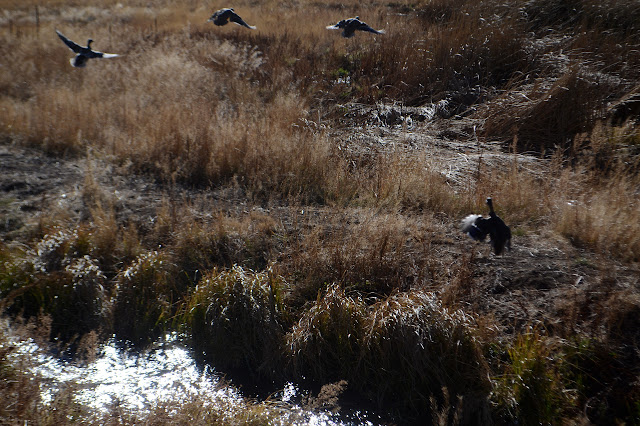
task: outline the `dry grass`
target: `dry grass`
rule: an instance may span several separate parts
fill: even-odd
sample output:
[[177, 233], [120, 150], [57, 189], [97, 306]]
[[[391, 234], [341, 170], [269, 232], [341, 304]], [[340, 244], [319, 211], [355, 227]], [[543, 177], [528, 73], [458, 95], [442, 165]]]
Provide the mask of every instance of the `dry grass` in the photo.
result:
[[214, 269], [204, 277], [187, 302], [185, 310], [185, 318], [190, 327], [193, 338], [193, 345], [203, 353], [207, 361], [238, 374], [246, 375], [248, 371], [254, 372], [253, 379], [270, 378], [275, 373], [281, 373], [280, 357], [282, 352], [283, 334], [283, 326], [286, 316], [282, 302], [283, 283], [280, 278], [267, 272], [256, 273], [237, 266], [231, 269], [219, 271]]
[[326, 384], [343, 379], [351, 380], [359, 354], [363, 335], [364, 318], [366, 314], [365, 306], [361, 298], [348, 296], [339, 285], [333, 284], [322, 294], [318, 294], [317, 300], [301, 317], [297, 324], [293, 326], [287, 337], [288, 350], [293, 361], [293, 368], [297, 376], [308, 379], [313, 382]]
[[557, 375], [559, 374], [557, 364], [561, 361], [553, 357], [558, 351], [552, 348], [553, 343], [541, 335], [539, 331], [534, 329], [519, 336], [514, 343], [508, 350], [509, 362], [505, 373], [497, 379], [503, 383], [495, 387], [498, 391], [493, 395], [503, 412], [504, 420], [518, 418], [523, 419], [525, 424], [536, 424], [547, 422], [559, 417], [559, 413], [562, 409], [575, 406], [570, 399], [576, 397], [575, 393], [565, 389], [562, 382]]
[[344, 216], [341, 215], [328, 222], [326, 227], [315, 227], [292, 244], [290, 261], [281, 263], [280, 269], [283, 274], [297, 278], [290, 300], [295, 304], [315, 299], [321, 289], [332, 283], [339, 283], [373, 297], [382, 297], [398, 290], [407, 289], [412, 286], [430, 283], [438, 263], [434, 253], [429, 253], [429, 242], [416, 239], [415, 235], [427, 235], [431, 232], [440, 232], [437, 228], [393, 215], [377, 214], [373, 211], [361, 209]]
[[443, 307], [435, 295], [419, 291], [394, 295], [375, 305], [365, 324], [362, 356], [358, 366], [359, 385], [365, 393], [380, 406], [388, 407], [408, 417], [422, 418], [425, 414], [424, 397], [434, 397], [440, 404], [447, 403], [441, 389], [446, 388], [450, 395], [463, 396], [463, 415], [468, 416], [463, 421], [484, 423], [488, 414], [485, 399], [488, 393], [487, 368], [479, 346], [472, 333], [473, 320], [461, 311], [453, 311]]
[[559, 203], [555, 226], [557, 230], [577, 244], [587, 246], [597, 250], [606, 255], [620, 258], [626, 261], [637, 262], [640, 258], [640, 243], [637, 237], [638, 228], [639, 194], [640, 181], [637, 172], [639, 164], [635, 146], [638, 132], [625, 126], [619, 127], [608, 127], [598, 123], [591, 133], [575, 140], [588, 154], [568, 176], [572, 182], [565, 187], [566, 195], [564, 201]]
[[[561, 422], [575, 420], [591, 396], [603, 405], [585, 416], [595, 419], [635, 420], [631, 399], [619, 397], [611, 381], [603, 391], [598, 368], [617, 356], [611, 376], [628, 378], [637, 373], [637, 340], [625, 347], [624, 338], [636, 325], [638, 306], [636, 290], [616, 288], [597, 301], [583, 293], [557, 313], [578, 323], [557, 330], [568, 342], [585, 335], [594, 342], [571, 349], [541, 333], [514, 330], [499, 338], [471, 320], [472, 300], [487, 297], [478, 272], [488, 260], [462, 248], [454, 225], [468, 213], [486, 213], [485, 197], [493, 196], [498, 213], [518, 236], [560, 235], [604, 264], [614, 258], [630, 268], [640, 260], [637, 100], [640, 64], [640, 10], [636, 1], [520, 0], [508, 3], [457, 1], [379, 2], [240, 1], [233, 7], [258, 30], [204, 23], [219, 2], [169, 2], [56, 0], [48, 3], [4, 1], [0, 24], [0, 135], [6, 143], [27, 145], [64, 159], [88, 158], [80, 218], [61, 208], [40, 217], [38, 225], [20, 236], [22, 246], [0, 242], [0, 292], [3, 310], [15, 318], [50, 318], [49, 335], [80, 346], [100, 335], [113, 334], [141, 345], [167, 329], [187, 330], [215, 367], [258, 371], [266, 381], [304, 375], [317, 386], [346, 379], [349, 388], [400, 419], [430, 419], [441, 423], [474, 420]], [[447, 127], [461, 125], [456, 114], [475, 120], [474, 140], [460, 141], [460, 164], [446, 166], [429, 148], [387, 151], [341, 145], [336, 135], [368, 123], [352, 119], [352, 103], [422, 105], [442, 101]], [[123, 215], [121, 202], [94, 177], [93, 162], [106, 161], [131, 175], [148, 176], [173, 195], [148, 209], [154, 221]], [[119, 58], [92, 61], [84, 70], [69, 67], [70, 52], [55, 36], [54, 27], [81, 44], [91, 35], [98, 50], [122, 54]], [[355, 14], [388, 33], [344, 39], [323, 27]], [[3, 418], [59, 422], [55, 415], [46, 417], [27, 386]], [[181, 400], [184, 416], [201, 423], [239, 421]], [[259, 424], [280, 415], [263, 406], [248, 404], [240, 419]], [[169, 404], [152, 413], [146, 422], [182, 421]], [[188, 196], [195, 189], [213, 194], [220, 205]], [[109, 421], [133, 424], [141, 419], [126, 413]], [[55, 401], [74, 412], [67, 392]], [[0, 372], [23, 384], [27, 379], [7, 369]], [[0, 368], [11, 350], [0, 346]], [[429, 122], [415, 129], [435, 133]], [[559, 361], [564, 354], [581, 368]], [[10, 381], [1, 393], [15, 395]], [[501, 269], [514, 266], [491, 258]], [[486, 404], [491, 389], [495, 408]], [[489, 341], [480, 346], [475, 333]]]
[[637, 213], [639, 208], [638, 201], [637, 185], [630, 182], [628, 178], [623, 177], [618, 180], [611, 182], [604, 188], [600, 188], [588, 194], [578, 194], [575, 200], [571, 200], [560, 207], [560, 218], [557, 228], [561, 233], [571, 239], [574, 243], [590, 247], [608, 255], [621, 258], [627, 261], [636, 262], [640, 259], [640, 240], [638, 236], [638, 230]]

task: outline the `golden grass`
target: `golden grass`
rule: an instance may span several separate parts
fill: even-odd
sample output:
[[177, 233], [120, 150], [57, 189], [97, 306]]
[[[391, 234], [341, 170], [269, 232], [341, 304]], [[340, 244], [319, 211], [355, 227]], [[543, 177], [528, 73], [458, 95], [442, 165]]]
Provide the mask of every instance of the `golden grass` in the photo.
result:
[[562, 388], [562, 381], [558, 378], [560, 360], [556, 360], [553, 355], [557, 350], [553, 350], [554, 342], [546, 338], [537, 330], [533, 329], [518, 336], [513, 344], [507, 351], [510, 362], [507, 367], [507, 371], [496, 379], [503, 383], [495, 388], [499, 391], [494, 394], [494, 398], [500, 409], [505, 411], [504, 418], [523, 418], [525, 424], [535, 424], [547, 422], [559, 417], [561, 410], [574, 406], [571, 400], [576, 398], [576, 392]]
[[607, 184], [605, 188], [600, 187], [587, 194], [578, 194], [576, 198], [559, 206], [559, 220], [557, 224], [557, 230], [577, 244], [586, 246], [599, 251], [606, 255], [613, 256], [632, 262], [640, 261], [640, 239], [638, 235], [639, 227], [637, 213], [640, 206], [638, 202], [637, 186], [629, 178], [623, 177]]
[[448, 403], [442, 389], [446, 388], [449, 395], [462, 396], [462, 405], [467, 407], [464, 422], [485, 423], [487, 413], [485, 400], [489, 386], [487, 378], [487, 366], [472, 331], [473, 319], [460, 310], [451, 310], [444, 307], [434, 294], [415, 290], [409, 293], [399, 293], [375, 304], [364, 325], [363, 351], [358, 367], [358, 375], [362, 375], [357, 385], [363, 387], [362, 391], [369, 396], [381, 406], [391, 407], [409, 418], [423, 415], [423, 395], [433, 397], [439, 404]]
[[[83, 72], [71, 69], [66, 62], [70, 52], [54, 37], [28, 35], [6, 37], [4, 52], [12, 66], [0, 80], [7, 92], [0, 100], [3, 110], [3, 125], [7, 133], [56, 153], [82, 153], [87, 143], [123, 161], [133, 161], [135, 170], [155, 173], [163, 179], [207, 186], [237, 180], [254, 196], [269, 197], [274, 193], [313, 201], [352, 200], [388, 204], [459, 212], [479, 203], [493, 187], [468, 189], [484, 192], [472, 202], [466, 201], [452, 208], [448, 189], [442, 180], [401, 158], [381, 161], [373, 173], [349, 172], [344, 160], [335, 154], [325, 133], [305, 124], [315, 118], [307, 90], [327, 87], [330, 98], [337, 94], [327, 80], [339, 67], [347, 70], [354, 82], [350, 97], [372, 100], [420, 95], [410, 103], [440, 98], [449, 91], [461, 107], [485, 99], [476, 87], [514, 85], [526, 70], [523, 40], [517, 36], [520, 24], [502, 9], [505, 21], [500, 32], [483, 20], [487, 10], [461, 2], [460, 7], [466, 15], [443, 3], [396, 4], [394, 8], [419, 10], [418, 18], [404, 17], [403, 28], [365, 43], [360, 39], [344, 40], [321, 25], [308, 26], [302, 21], [333, 23], [336, 13], [329, 8], [273, 2], [258, 5], [238, 4], [246, 19], [259, 26], [259, 31], [242, 31], [234, 26], [217, 28], [203, 22], [216, 5], [159, 5], [151, 12], [134, 2], [79, 23], [66, 34], [81, 42], [81, 28], [88, 28], [102, 50], [122, 53], [124, 57], [97, 63]], [[585, 129], [587, 104], [579, 98], [596, 99], [577, 85], [570, 93], [576, 101], [564, 100], [567, 87], [587, 80], [570, 71], [550, 89], [527, 94], [537, 102], [521, 106], [526, 112], [513, 115], [495, 106], [491, 117], [516, 116], [518, 123], [487, 123], [487, 134], [518, 135], [519, 147], [547, 147]], [[373, 26], [393, 25], [379, 5], [344, 5], [340, 14], [367, 13]], [[47, 16], [54, 17], [57, 10], [43, 8], [40, 32], [53, 34]], [[532, 201], [513, 203], [513, 211], [531, 211]], [[566, 117], [547, 108], [557, 92], [557, 107]], [[131, 10], [146, 11], [135, 20], [130, 19]], [[285, 28], [275, 23], [276, 15], [289, 23]], [[514, 186], [501, 175], [505, 189]], [[110, 20], [113, 24], [96, 28], [96, 24]], [[451, 73], [457, 75], [463, 67], [466, 73], [452, 80]], [[512, 109], [520, 107], [507, 102], [503, 107]], [[468, 44], [483, 39], [484, 45]], [[17, 73], [23, 77], [18, 81], [11, 76]], [[407, 173], [395, 173], [399, 167]]]
[[[169, 2], [57, 0], [43, 4], [5, 0], [0, 25], [0, 137], [9, 142], [37, 147], [54, 156], [102, 158], [134, 173], [146, 174], [172, 190], [229, 188], [243, 202], [292, 207], [282, 217], [270, 212], [242, 215], [210, 210], [205, 218], [192, 213], [190, 201], [166, 200], [156, 211], [153, 226], [117, 218], [115, 202], [87, 170], [82, 190], [83, 223], [73, 223], [69, 212], [56, 211], [46, 216], [26, 242], [35, 250], [21, 253], [1, 246], [0, 290], [9, 313], [26, 317], [50, 314], [52, 332], [73, 341], [75, 334], [110, 332], [141, 343], [184, 320], [214, 361], [233, 369], [249, 367], [269, 378], [303, 374], [320, 382], [349, 379], [349, 387], [403, 415], [487, 419], [488, 369], [469, 318], [455, 308], [476, 295], [473, 253], [452, 268], [455, 224], [468, 213], [486, 213], [485, 197], [493, 196], [498, 214], [520, 234], [556, 233], [606, 258], [617, 258], [629, 264], [640, 261], [637, 115], [613, 123], [607, 104], [633, 93], [639, 78], [638, 6], [633, 1], [601, 2], [578, 0], [572, 13], [558, 0], [517, 1], [510, 5], [438, 0], [382, 4], [377, 2], [241, 1], [233, 6], [257, 31], [231, 25], [219, 28], [204, 22], [222, 2]], [[506, 152], [482, 151], [474, 160], [474, 170], [451, 180], [428, 151], [353, 154], [335, 141], [353, 102], [394, 102], [417, 105], [446, 100], [450, 114], [465, 114], [480, 122], [478, 148], [498, 138]], [[524, 334], [507, 345], [503, 380], [496, 381], [506, 422], [529, 416], [551, 423], [568, 414], [558, 408], [559, 401], [574, 407], [576, 400], [559, 398], [564, 388], [557, 365], [540, 360], [562, 352], [539, 334]], [[122, 54], [119, 58], [91, 61], [85, 70], [69, 67], [70, 52], [55, 36], [54, 27], [82, 45], [91, 36], [97, 50]], [[598, 309], [624, 305], [605, 319], [612, 346], [633, 326], [638, 303], [610, 296]], [[347, 40], [323, 27], [355, 14], [387, 35], [360, 34]], [[185, 402], [184, 411], [204, 422], [234, 422]], [[258, 407], [248, 406], [245, 421], [266, 422]], [[149, 422], [172, 419], [168, 407], [160, 407]], [[337, 76], [350, 78], [350, 84], [335, 84]], [[445, 306], [424, 288], [437, 290]], [[279, 364], [287, 355], [293, 367]], [[66, 311], [65, 303], [84, 307]]]

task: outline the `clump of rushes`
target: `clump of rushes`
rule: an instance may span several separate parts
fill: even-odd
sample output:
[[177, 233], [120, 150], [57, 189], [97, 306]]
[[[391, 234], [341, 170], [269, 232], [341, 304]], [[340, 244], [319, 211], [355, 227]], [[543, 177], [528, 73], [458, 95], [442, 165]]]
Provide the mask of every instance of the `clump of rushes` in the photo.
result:
[[578, 66], [568, 70], [551, 84], [536, 84], [526, 95], [527, 101], [516, 101], [498, 98], [491, 107], [485, 127], [485, 136], [496, 137], [507, 140], [517, 135], [517, 150], [522, 151], [533, 151], [543, 153], [552, 152], [555, 148], [570, 149], [574, 138], [577, 134], [589, 131], [594, 122], [595, 111], [602, 107], [603, 102], [602, 93], [610, 93], [613, 89], [600, 82], [592, 81], [583, 74]]
[[[61, 323], [64, 318], [64, 324], [60, 324], [60, 332], [66, 332], [76, 330], [82, 335], [93, 330], [98, 330], [104, 326], [104, 321], [110, 315], [107, 293], [105, 289], [106, 278], [97, 261], [85, 254], [82, 258], [73, 259], [65, 268], [65, 275], [71, 279], [70, 284], [65, 285], [62, 292], [55, 297], [54, 325], [56, 325], [55, 319], [59, 318]], [[61, 295], [69, 294], [66, 300], [61, 300]]]
[[549, 340], [536, 329], [519, 335], [507, 350], [508, 360], [504, 373], [495, 379], [492, 399], [496, 405], [496, 414], [508, 424], [519, 420], [525, 424], [551, 424], [559, 422], [562, 418], [563, 408], [574, 406], [575, 392], [565, 391], [553, 354], [559, 352]]
[[343, 289], [337, 284], [332, 284], [323, 295], [319, 294], [317, 300], [309, 310], [304, 313], [298, 322], [287, 336], [287, 342], [294, 370], [297, 376], [307, 378], [322, 383], [327, 383], [344, 379], [350, 380], [352, 376], [359, 354], [366, 311], [366, 306], [359, 298], [346, 295]]
[[26, 254], [21, 250], [12, 250], [0, 242], [0, 310], [7, 309], [11, 312], [18, 311], [25, 308], [21, 307], [16, 307], [16, 300], [28, 290], [33, 284], [34, 264], [26, 260]]
[[3, 302], [11, 315], [21, 315], [27, 319], [43, 314], [51, 316], [51, 338], [60, 338], [63, 343], [71, 343], [74, 339], [92, 331], [101, 331], [109, 314], [107, 291], [105, 290], [106, 278], [97, 261], [87, 254], [87, 243], [81, 231], [58, 231], [47, 235], [36, 245], [35, 259], [12, 255], [9, 262], [4, 262], [2, 278], [2, 293], [8, 295]]
[[237, 266], [223, 270], [215, 268], [206, 274], [200, 282], [187, 304], [186, 313], [195, 349], [202, 354], [205, 360], [223, 371], [240, 374], [247, 371], [256, 372], [259, 378], [271, 378], [277, 370], [281, 356], [284, 334], [282, 325], [285, 315], [282, 302], [283, 280], [272, 274], [270, 270], [263, 272], [256, 272]]
[[488, 399], [490, 384], [488, 378], [488, 367], [481, 352], [480, 347], [471, 330], [472, 319], [459, 310], [453, 311], [444, 307], [433, 293], [416, 290], [410, 293], [395, 294], [373, 306], [371, 314], [366, 320], [362, 351], [357, 373], [358, 381], [351, 382], [380, 407], [407, 418], [418, 420], [432, 419], [425, 401], [432, 396], [438, 405], [446, 404], [445, 394], [462, 398], [462, 421], [483, 424], [488, 420]]
[[167, 328], [172, 314], [172, 304], [174, 295], [171, 276], [174, 268], [160, 251], [149, 251], [138, 256], [134, 262], [120, 274], [116, 279], [113, 313], [113, 326], [116, 336], [135, 345], [143, 344], [152, 340]]

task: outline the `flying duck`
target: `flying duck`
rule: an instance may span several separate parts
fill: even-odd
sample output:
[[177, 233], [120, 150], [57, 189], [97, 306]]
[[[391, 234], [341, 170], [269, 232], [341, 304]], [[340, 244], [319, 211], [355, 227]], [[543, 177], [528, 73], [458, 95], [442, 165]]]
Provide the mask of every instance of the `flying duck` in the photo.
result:
[[461, 221], [461, 230], [466, 233], [475, 240], [482, 241], [489, 235], [494, 254], [499, 255], [503, 253], [505, 246], [510, 249], [511, 247], [511, 233], [510, 229], [504, 222], [494, 211], [491, 197], [486, 199], [486, 203], [490, 210], [488, 218], [478, 215], [469, 215]]
[[344, 19], [333, 25], [325, 27], [332, 30], [339, 29], [343, 30], [341, 35], [346, 38], [354, 37], [356, 30], [370, 32], [376, 34], [383, 34], [386, 32], [383, 30], [376, 30], [372, 28], [365, 23], [360, 20], [358, 15], [354, 18]]
[[254, 29], [257, 27], [248, 25], [239, 15], [235, 13], [233, 8], [225, 8], [215, 12], [207, 21], [212, 21], [215, 25], [220, 26], [226, 25], [230, 21], [250, 29]]
[[111, 58], [119, 56], [118, 54], [105, 53], [92, 50], [90, 45], [93, 41], [92, 39], [88, 39], [86, 47], [81, 46], [67, 38], [60, 32], [57, 29], [56, 32], [59, 37], [71, 50], [77, 54], [75, 57], [70, 59], [71, 65], [75, 67], [85, 67], [88, 60], [95, 58]]

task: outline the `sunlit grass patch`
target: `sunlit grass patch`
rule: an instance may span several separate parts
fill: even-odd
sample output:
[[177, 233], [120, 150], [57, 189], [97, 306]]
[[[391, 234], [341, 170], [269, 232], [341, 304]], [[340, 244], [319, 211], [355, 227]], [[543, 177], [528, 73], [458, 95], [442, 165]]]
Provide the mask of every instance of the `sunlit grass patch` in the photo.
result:
[[[125, 199], [102, 190], [89, 169], [81, 192], [81, 213], [54, 209], [41, 215], [39, 228], [13, 234], [3, 232], [20, 224], [13, 212], [1, 230], [11, 248], [0, 246], [0, 306], [13, 317], [48, 323], [48, 337], [74, 341], [103, 332], [143, 345], [171, 328], [191, 333], [193, 347], [215, 369], [255, 371], [268, 382], [287, 375], [317, 383], [348, 379], [349, 392], [356, 390], [399, 418], [455, 422], [457, 415], [487, 424], [487, 369], [475, 339], [474, 321], [463, 314], [500, 295], [486, 293], [493, 275], [505, 298], [520, 282], [501, 283], [530, 257], [546, 262], [567, 254], [566, 275], [616, 266], [628, 273], [638, 259], [638, 112], [634, 108], [639, 78], [638, 7], [634, 0], [602, 1], [519, 0], [509, 3], [450, 1], [321, 3], [241, 0], [234, 6], [257, 30], [204, 23], [216, 4], [95, 0], [82, 4], [61, 0], [40, 4], [9, 0], [0, 20], [0, 112], [1, 143], [33, 146], [65, 160], [101, 158], [121, 166], [124, 181], [133, 173], [149, 176], [167, 199], [160, 208], [134, 206], [133, 215]], [[541, 335], [522, 335], [506, 347], [494, 375], [494, 416], [506, 422], [571, 422], [582, 413], [595, 421], [627, 416], [638, 388], [605, 381], [605, 375], [633, 383], [637, 375], [638, 302], [633, 290], [609, 286], [601, 299], [605, 279], [554, 313], [566, 321], [553, 330], [568, 339], [587, 328], [597, 342], [574, 353]], [[466, 253], [455, 225], [468, 213], [485, 214], [488, 195], [512, 231], [515, 250], [500, 259], [478, 259]], [[351, 115], [359, 102], [407, 105], [445, 105], [432, 120], [402, 125], [419, 142], [402, 151], [375, 148], [401, 138], [394, 130]], [[70, 51], [55, 37], [54, 24], [79, 43], [94, 37], [96, 49], [122, 54], [112, 60], [96, 60], [80, 71], [69, 66]], [[360, 34], [348, 40], [324, 26], [356, 14], [386, 35]], [[179, 401], [188, 416], [206, 423], [235, 421], [190, 401]], [[247, 422], [270, 423], [273, 414], [249, 403], [238, 417]], [[344, 132], [380, 132], [372, 145], [337, 141]], [[143, 422], [183, 421], [170, 404], [160, 407]], [[567, 352], [578, 365], [578, 374], [560, 360]], [[193, 191], [203, 191], [203, 206], [191, 206]], [[62, 408], [43, 422], [64, 422]], [[548, 250], [563, 237], [574, 243]], [[133, 415], [116, 418], [124, 423], [140, 421]], [[478, 124], [471, 135], [466, 119]]]
[[214, 268], [204, 276], [187, 302], [185, 309], [185, 319], [192, 337], [193, 345], [203, 358], [217, 367], [238, 372], [254, 371], [260, 377], [272, 378], [281, 368], [284, 327], [287, 315], [282, 300], [285, 282], [279, 277], [275, 276], [268, 271], [256, 272], [237, 266], [227, 270]]
[[358, 383], [352, 383], [377, 404], [412, 418], [421, 418], [428, 414], [429, 407], [424, 404], [424, 398], [433, 396], [439, 404], [444, 403], [442, 389], [446, 388], [451, 396], [461, 395], [464, 415], [481, 422], [488, 414], [486, 403], [489, 392], [488, 367], [472, 331], [473, 320], [461, 311], [446, 309], [432, 293], [414, 290], [408, 293], [399, 293], [373, 306], [365, 321], [361, 356], [357, 370]]
[[97, 332], [103, 331], [110, 315], [109, 308], [109, 296], [107, 288], [107, 279], [98, 261], [89, 255], [82, 232], [58, 231], [47, 235], [37, 244], [35, 252], [21, 254], [6, 250], [7, 257], [3, 264], [0, 285], [4, 295], [3, 307], [14, 317], [20, 317], [27, 320], [44, 315], [51, 318], [51, 339], [59, 339], [64, 344], [72, 343], [77, 339], [92, 331]]
[[113, 330], [118, 338], [135, 344], [146, 344], [169, 328], [169, 324], [176, 309], [173, 276], [175, 269], [162, 252], [154, 251], [148, 251], [139, 256], [125, 269], [119, 273], [114, 286], [113, 313]]
[[[594, 183], [590, 191], [581, 191], [558, 206], [556, 229], [571, 240], [576, 245], [589, 247], [603, 253], [628, 261], [637, 262], [640, 258], [640, 229], [639, 231], [640, 210], [636, 179], [621, 174], [610, 178], [605, 178], [606, 184]], [[598, 177], [587, 171], [595, 181]]]
[[509, 360], [504, 373], [495, 379], [494, 388], [492, 398], [498, 406], [498, 412], [507, 422], [511, 419], [526, 419], [525, 424], [534, 424], [558, 421], [562, 417], [564, 409], [570, 410], [574, 406], [572, 400], [576, 397], [575, 392], [565, 390], [560, 374], [559, 367], [561, 362], [558, 358], [561, 353], [560, 348], [536, 329], [529, 332], [519, 335], [507, 350]]
[[637, 358], [608, 338], [591, 338], [577, 334], [566, 340], [550, 337], [534, 327], [515, 337], [505, 348], [506, 353], [498, 369], [498, 374], [492, 377], [493, 387], [491, 400], [494, 405], [494, 418], [507, 423], [521, 418], [524, 424], [555, 423], [568, 418], [583, 419], [596, 422], [616, 420], [622, 422], [628, 421], [637, 415], [637, 400], [640, 390], [634, 380], [620, 379], [634, 376], [634, 363]]
[[364, 321], [366, 314], [366, 308], [364, 303], [359, 297], [346, 294], [340, 285], [332, 284], [326, 291], [319, 293], [316, 302], [305, 312], [287, 335], [288, 352], [296, 375], [314, 382], [324, 384], [343, 379], [349, 380], [353, 377], [355, 365], [359, 356], [364, 330]]
[[255, 270], [264, 270], [272, 259], [272, 252], [276, 250], [277, 244], [276, 234], [279, 227], [272, 216], [253, 212], [244, 218], [231, 218], [220, 213], [215, 216], [215, 220], [211, 223], [199, 222], [195, 217], [178, 225], [173, 231], [171, 249], [174, 260], [178, 266], [192, 283], [197, 283], [205, 273], [215, 267], [231, 267], [236, 264]]
[[325, 226], [317, 227], [301, 235], [290, 248], [291, 254], [287, 261], [278, 264], [279, 269], [293, 278], [295, 285], [288, 296], [289, 304], [299, 305], [308, 300], [313, 300], [332, 283], [338, 283], [350, 291], [356, 290], [365, 296], [384, 297], [394, 292], [430, 281], [438, 268], [438, 258], [429, 250], [428, 239], [441, 237], [441, 229], [427, 218], [410, 218], [395, 214], [382, 213], [374, 209], [360, 208], [345, 211], [345, 215], [340, 215], [326, 222]]

